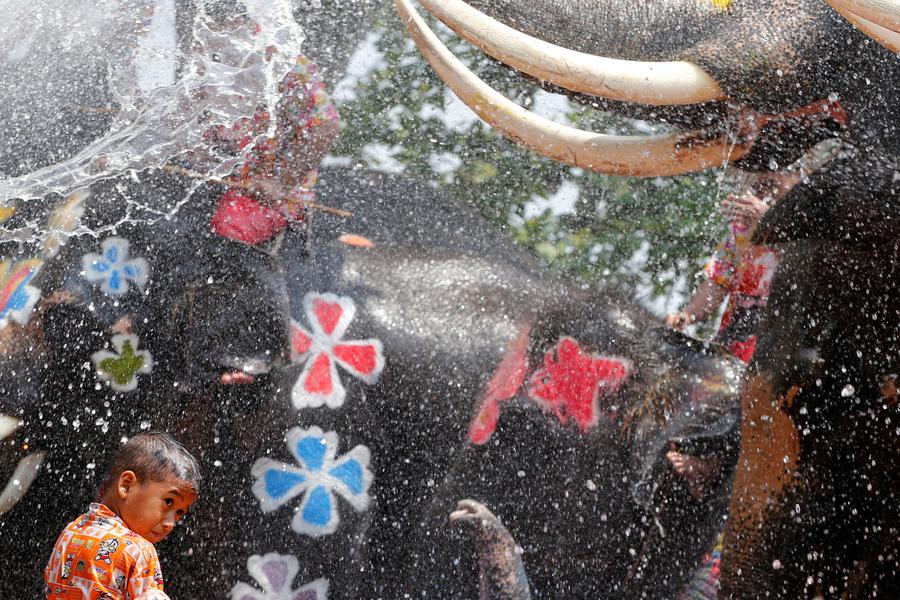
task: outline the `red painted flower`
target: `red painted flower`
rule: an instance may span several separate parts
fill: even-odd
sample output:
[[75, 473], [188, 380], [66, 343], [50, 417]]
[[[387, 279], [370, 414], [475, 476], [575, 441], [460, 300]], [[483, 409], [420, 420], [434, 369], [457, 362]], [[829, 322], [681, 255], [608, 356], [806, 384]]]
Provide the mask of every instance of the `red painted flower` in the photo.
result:
[[599, 413], [599, 399], [618, 390], [633, 370], [630, 361], [621, 358], [584, 354], [575, 339], [564, 336], [544, 358], [544, 366], [531, 375], [527, 384], [528, 396], [547, 410], [552, 411], [563, 424], [567, 424], [573, 418], [583, 431], [597, 424]]
[[312, 328], [311, 332], [292, 321], [291, 334], [292, 358], [295, 363], [306, 364], [292, 391], [292, 400], [296, 408], [317, 407], [325, 405], [332, 409], [343, 405], [346, 393], [336, 367], [338, 365], [369, 385], [376, 383], [384, 367], [384, 361], [381, 341], [373, 339], [346, 341], [341, 339], [355, 315], [355, 304], [351, 298], [329, 294], [310, 293], [305, 296], [303, 302], [305, 315]]

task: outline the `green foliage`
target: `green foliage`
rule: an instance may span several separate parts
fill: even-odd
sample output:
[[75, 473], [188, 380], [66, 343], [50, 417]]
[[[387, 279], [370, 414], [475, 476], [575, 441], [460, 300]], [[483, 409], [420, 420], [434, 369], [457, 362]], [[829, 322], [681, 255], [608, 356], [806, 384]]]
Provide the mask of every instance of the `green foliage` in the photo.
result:
[[[433, 115], [445, 112], [449, 93], [415, 49], [395, 15], [387, 12], [372, 31], [378, 36], [377, 48], [385, 60], [355, 89], [356, 98], [340, 106], [345, 131], [333, 155], [353, 157], [354, 162], [373, 161], [367, 150], [373, 143], [386, 146], [407, 175], [432, 181], [454, 196], [478, 208], [482, 214], [557, 269], [590, 285], [603, 284], [633, 289], [648, 300], [689, 293], [696, 274], [724, 229], [716, 209], [717, 199], [729, 191], [729, 178], [721, 171], [664, 179], [643, 179], [605, 176], [560, 165], [517, 146], [478, 121], [467, 127], [452, 127]], [[469, 45], [448, 34], [443, 36], [453, 51], [493, 87], [527, 108], [536, 103], [538, 88], [500, 66]], [[646, 133], [654, 127], [645, 123], [635, 124], [586, 107], [570, 104], [565, 116], [574, 126], [603, 133]], [[578, 197], [570, 211], [552, 211], [548, 201], [565, 182], [570, 191], [577, 185]]]

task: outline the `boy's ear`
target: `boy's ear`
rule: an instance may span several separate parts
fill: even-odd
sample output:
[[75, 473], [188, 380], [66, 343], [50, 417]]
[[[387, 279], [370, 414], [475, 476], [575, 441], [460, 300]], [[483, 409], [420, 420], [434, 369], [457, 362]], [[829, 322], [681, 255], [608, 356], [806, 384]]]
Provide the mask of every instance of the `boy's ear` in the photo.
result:
[[117, 486], [117, 494], [120, 499], [125, 499], [131, 490], [138, 481], [136, 474], [130, 470], [126, 470], [121, 473], [118, 479]]

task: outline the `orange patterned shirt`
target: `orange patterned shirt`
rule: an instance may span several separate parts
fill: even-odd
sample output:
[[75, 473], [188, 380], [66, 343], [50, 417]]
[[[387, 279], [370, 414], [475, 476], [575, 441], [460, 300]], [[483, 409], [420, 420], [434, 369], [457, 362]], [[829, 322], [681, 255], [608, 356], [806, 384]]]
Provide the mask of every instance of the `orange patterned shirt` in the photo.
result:
[[86, 513], [68, 525], [58, 538], [44, 574], [46, 587], [47, 600], [169, 600], [163, 590], [163, 581], [157, 553], [151, 543], [129, 529], [119, 517], [103, 504], [93, 503]]

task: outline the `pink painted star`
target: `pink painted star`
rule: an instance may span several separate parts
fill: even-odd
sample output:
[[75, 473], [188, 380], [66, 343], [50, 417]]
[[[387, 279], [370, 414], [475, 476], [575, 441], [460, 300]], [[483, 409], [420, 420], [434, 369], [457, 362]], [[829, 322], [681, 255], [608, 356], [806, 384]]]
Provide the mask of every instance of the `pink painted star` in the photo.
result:
[[562, 337], [553, 349], [544, 356], [544, 366], [532, 374], [527, 383], [528, 396], [544, 408], [554, 413], [565, 426], [571, 418], [575, 420], [583, 431], [597, 424], [599, 412], [599, 398], [617, 391], [633, 370], [630, 361], [622, 358], [585, 354], [576, 341], [568, 337]]

